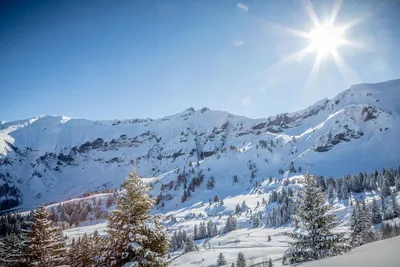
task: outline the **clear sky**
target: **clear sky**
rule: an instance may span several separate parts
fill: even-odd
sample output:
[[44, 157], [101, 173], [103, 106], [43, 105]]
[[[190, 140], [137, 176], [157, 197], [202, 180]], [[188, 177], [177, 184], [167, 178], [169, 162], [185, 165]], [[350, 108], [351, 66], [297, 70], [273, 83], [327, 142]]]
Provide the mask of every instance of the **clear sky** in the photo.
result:
[[[106, 0], [21, 1], [17, 0], [0, 0], [0, 120], [13, 120], [42, 115], [60, 115], [91, 119], [157, 118], [180, 112], [189, 107], [223, 110], [236, 114], [256, 118], [304, 108], [325, 97], [332, 97], [355, 83], [384, 81], [400, 77], [400, 1], [351, 0], [347, 1], [250, 0], [246, 1], [218, 0]], [[305, 37], [292, 29], [307, 33], [316, 27], [313, 13], [323, 25], [336, 12], [334, 27], [348, 26], [340, 35], [346, 41], [334, 46], [331, 52], [323, 55], [318, 68], [312, 68], [322, 49], [311, 50], [289, 57], [312, 44], [329, 41], [331, 37], [316, 39]]]

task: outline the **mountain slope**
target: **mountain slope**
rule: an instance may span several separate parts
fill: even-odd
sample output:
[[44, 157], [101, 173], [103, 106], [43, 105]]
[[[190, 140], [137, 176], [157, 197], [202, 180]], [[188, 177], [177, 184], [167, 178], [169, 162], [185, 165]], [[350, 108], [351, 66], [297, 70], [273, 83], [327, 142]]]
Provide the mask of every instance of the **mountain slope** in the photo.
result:
[[341, 256], [334, 257], [317, 261], [306, 263], [298, 266], [311, 267], [316, 267], [320, 266], [331, 267], [341, 266], [345, 267], [356, 266], [364, 267], [387, 266], [400, 266], [400, 255], [396, 252], [398, 252], [398, 246], [400, 242], [400, 237], [393, 238], [375, 242], [356, 248], [348, 254]]
[[[331, 100], [325, 99], [301, 111], [276, 115], [263, 119], [251, 119], [219, 111], [188, 109], [178, 114], [158, 119], [145, 119], [102, 121], [94, 121], [61, 117], [44, 116], [12, 122], [0, 122], [0, 198], [2, 210], [18, 205], [29, 207], [43, 202], [58, 201], [83, 194], [88, 191], [119, 187], [122, 180], [135, 166], [143, 177], [155, 177], [153, 192], [156, 196], [160, 191], [161, 186], [176, 180], [178, 175], [184, 172], [191, 172], [195, 177], [201, 170], [205, 180], [214, 177], [216, 186], [211, 189], [202, 183], [194, 194], [204, 194], [205, 202], [217, 193], [226, 196], [248, 192], [256, 183], [269, 176], [282, 177], [303, 171], [309, 166], [311, 173], [335, 176], [362, 171], [369, 171], [386, 167], [399, 167], [400, 157], [400, 79], [382, 83], [354, 85]], [[183, 188], [179, 187], [171, 196], [170, 209], [190, 205], [190, 201], [181, 203]], [[227, 186], [235, 175], [239, 176], [237, 185]]]

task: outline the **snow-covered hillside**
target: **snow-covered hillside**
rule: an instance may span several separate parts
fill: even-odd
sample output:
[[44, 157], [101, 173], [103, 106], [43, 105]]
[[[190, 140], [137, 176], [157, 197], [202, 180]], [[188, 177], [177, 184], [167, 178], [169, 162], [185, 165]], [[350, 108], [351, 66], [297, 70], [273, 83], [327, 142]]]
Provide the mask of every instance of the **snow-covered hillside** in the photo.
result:
[[304, 267], [317, 267], [321, 266], [328, 267], [338, 267], [336, 266], [350, 267], [354, 266], [367, 267], [383, 266], [388, 267], [393, 266], [400, 266], [400, 256], [398, 252], [400, 241], [400, 237], [395, 237], [390, 239], [380, 241], [369, 244], [355, 249], [348, 254], [341, 256], [334, 257], [317, 261], [306, 263], [298, 265]]
[[[0, 122], [0, 211], [17, 205], [27, 208], [46, 202], [60, 201], [79, 196], [89, 191], [119, 187], [123, 179], [135, 166], [142, 177], [152, 177], [154, 195], [158, 194], [162, 186], [176, 180], [178, 175], [184, 172], [192, 172], [194, 176], [201, 173], [206, 181], [213, 177], [215, 182], [212, 188], [207, 187], [205, 182], [197, 187], [195, 194], [201, 195], [201, 200], [206, 201], [217, 195], [224, 198], [249, 193], [257, 183], [270, 176], [281, 177], [304, 171], [309, 166], [310, 171], [315, 174], [336, 176], [363, 171], [370, 171], [384, 167], [399, 167], [400, 157], [400, 79], [382, 83], [354, 85], [331, 100], [324, 99], [306, 109], [292, 113], [281, 114], [263, 119], [251, 119], [219, 111], [188, 109], [178, 114], [158, 119], [145, 119], [102, 121], [93, 121], [60, 117], [44, 116], [12, 122]], [[194, 199], [181, 203], [182, 190], [170, 195], [165, 211], [174, 210], [196, 204]], [[238, 181], [233, 183], [235, 174]]]

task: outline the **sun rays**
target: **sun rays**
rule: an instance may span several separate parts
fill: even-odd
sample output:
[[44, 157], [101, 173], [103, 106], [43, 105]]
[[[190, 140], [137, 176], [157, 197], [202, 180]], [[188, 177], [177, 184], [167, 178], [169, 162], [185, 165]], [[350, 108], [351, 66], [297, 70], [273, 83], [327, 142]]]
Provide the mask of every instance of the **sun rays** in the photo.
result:
[[273, 25], [278, 31], [303, 39], [309, 40], [309, 45], [299, 51], [293, 53], [276, 64], [277, 65], [286, 64], [303, 58], [311, 55], [315, 56], [315, 59], [307, 80], [307, 86], [312, 81], [316, 79], [321, 65], [324, 60], [333, 59], [340, 73], [345, 80], [352, 80], [347, 82], [356, 82], [357, 78], [355, 73], [340, 54], [340, 48], [343, 46], [347, 46], [359, 49], [364, 49], [366, 48], [362, 43], [347, 39], [346, 32], [357, 23], [361, 21], [361, 19], [357, 19], [344, 25], [336, 25], [336, 19], [340, 11], [342, 1], [338, 0], [334, 2], [332, 10], [329, 17], [326, 21], [321, 21], [318, 17], [311, 2], [308, 0], [303, 1], [305, 9], [313, 26], [308, 32], [303, 31], [278, 25]]

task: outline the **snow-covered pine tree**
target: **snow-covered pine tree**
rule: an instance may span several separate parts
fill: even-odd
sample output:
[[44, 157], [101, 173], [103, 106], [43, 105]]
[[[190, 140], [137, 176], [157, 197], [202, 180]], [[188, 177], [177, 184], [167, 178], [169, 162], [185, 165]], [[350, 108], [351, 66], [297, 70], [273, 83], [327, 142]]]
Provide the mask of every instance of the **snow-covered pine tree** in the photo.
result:
[[84, 234], [84, 236], [78, 242], [74, 242], [71, 246], [68, 256], [70, 267], [96, 267], [101, 265], [100, 261], [104, 244], [104, 239], [97, 235], [89, 235]]
[[375, 199], [373, 199], [372, 204], [372, 223], [374, 224], [378, 224], [382, 222], [382, 217], [380, 209], [378, 203]]
[[273, 264], [271, 258], [269, 258], [268, 265], [268, 267], [273, 267]]
[[213, 223], [213, 226], [211, 232], [211, 237], [217, 236], [218, 234], [218, 232], [217, 227], [215, 223]]
[[218, 256], [217, 261], [217, 266], [223, 266], [227, 264], [227, 263], [223, 254], [221, 252]]
[[386, 197], [391, 195], [391, 191], [390, 187], [389, 180], [384, 177], [383, 180], [383, 184], [381, 189], [381, 193], [383, 197]]
[[240, 203], [238, 203], [235, 208], [235, 214], [237, 214], [241, 213], [242, 210], [239, 204]]
[[12, 234], [0, 239], [0, 266], [9, 267], [22, 267], [29, 266], [28, 257], [28, 248], [26, 242], [26, 237], [19, 235]]
[[236, 267], [246, 267], [246, 259], [243, 253], [241, 252], [239, 252], [237, 258], [236, 263]]
[[164, 258], [168, 248], [168, 240], [166, 230], [161, 224], [160, 219], [156, 216], [149, 215], [151, 209], [154, 204], [154, 200], [148, 195], [148, 188], [141, 180], [137, 172], [133, 171], [122, 184], [125, 191], [120, 194], [116, 201], [117, 203], [116, 209], [112, 211], [109, 217], [107, 226], [108, 240], [106, 258], [107, 266], [121, 266], [129, 262], [135, 262], [138, 266], [145, 267], [159, 267], [166, 266], [167, 262]]
[[372, 242], [375, 238], [375, 234], [372, 228], [372, 217], [369, 210], [364, 203], [362, 206], [358, 201], [355, 206], [350, 220], [351, 236], [351, 245], [354, 247], [360, 246], [367, 243]]
[[304, 188], [298, 192], [299, 196], [296, 201], [296, 213], [294, 216], [299, 223], [300, 231], [286, 234], [295, 241], [290, 243], [290, 247], [285, 253], [283, 259], [283, 264], [289, 264], [328, 257], [342, 254], [348, 252], [351, 248], [348, 243], [344, 233], [334, 233], [333, 229], [339, 225], [331, 206], [326, 203], [324, 196], [320, 188], [316, 184], [315, 178], [307, 173], [304, 178]]
[[65, 261], [65, 247], [63, 235], [60, 229], [52, 226], [52, 222], [49, 220], [50, 215], [45, 206], [41, 205], [38, 209], [34, 210], [32, 214], [33, 218], [31, 229], [28, 235], [29, 260], [33, 266], [50, 267], [60, 265]]
[[197, 223], [194, 227], [194, 239], [196, 240], [201, 239], [199, 237], [199, 233]]
[[400, 172], [397, 172], [396, 176], [395, 177], [395, 188], [398, 193], [400, 190]]
[[348, 200], [350, 196], [349, 190], [348, 187], [347, 180], [344, 179], [343, 181], [341, 190], [342, 194], [342, 199], [344, 200]]
[[199, 239], [202, 239], [207, 238], [207, 230], [206, 226], [204, 222], [201, 222], [199, 225]]
[[400, 217], [400, 206], [396, 199], [396, 194], [392, 194], [391, 196], [392, 206], [392, 210], [394, 217]]
[[223, 232], [225, 233], [236, 230], [237, 228], [237, 222], [236, 218], [231, 215], [227, 218], [227, 219]]

